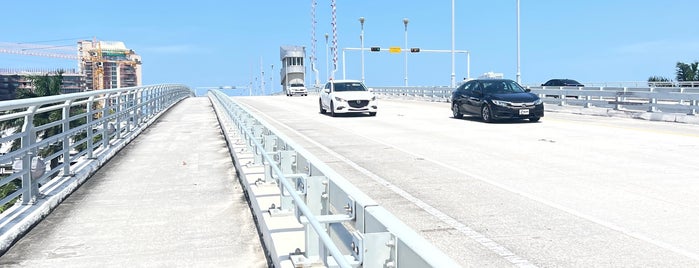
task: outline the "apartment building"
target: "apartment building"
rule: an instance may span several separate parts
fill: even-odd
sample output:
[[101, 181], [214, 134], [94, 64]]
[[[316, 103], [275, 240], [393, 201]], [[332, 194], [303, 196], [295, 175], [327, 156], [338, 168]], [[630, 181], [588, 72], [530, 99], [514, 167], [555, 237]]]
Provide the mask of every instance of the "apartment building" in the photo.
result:
[[[33, 90], [34, 86], [31, 81], [31, 76], [42, 76], [47, 74], [50, 76], [57, 74], [58, 70], [39, 69], [25, 70], [20, 70], [0, 69], [0, 101], [16, 99], [16, 91], [20, 89], [26, 89]], [[67, 94], [85, 91], [86, 85], [85, 75], [79, 73], [74, 69], [72, 70], [64, 70], [61, 88], [61, 94]]]

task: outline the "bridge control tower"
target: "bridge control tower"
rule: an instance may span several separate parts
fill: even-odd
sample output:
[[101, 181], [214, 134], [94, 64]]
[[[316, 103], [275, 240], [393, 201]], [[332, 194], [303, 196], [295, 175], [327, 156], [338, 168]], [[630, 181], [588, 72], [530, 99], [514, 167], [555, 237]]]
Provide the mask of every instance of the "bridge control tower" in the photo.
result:
[[280, 46], [280, 59], [282, 62], [282, 67], [280, 71], [280, 75], [281, 77], [280, 82], [287, 96], [299, 95], [306, 96], [308, 92], [305, 86], [305, 68], [304, 64], [305, 52], [305, 47], [301, 46]]

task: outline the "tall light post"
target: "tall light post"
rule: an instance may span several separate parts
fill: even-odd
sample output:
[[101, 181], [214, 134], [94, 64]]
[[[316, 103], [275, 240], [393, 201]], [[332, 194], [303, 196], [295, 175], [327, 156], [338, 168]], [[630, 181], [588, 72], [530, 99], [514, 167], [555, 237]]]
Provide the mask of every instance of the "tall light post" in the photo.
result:
[[451, 62], [452, 64], [451, 69], [452, 67], [451, 74], [451, 88], [455, 87], [455, 0], [451, 0], [451, 19], [452, 17], [451, 24]]
[[521, 84], [521, 80], [520, 61], [520, 0], [516, 0], [517, 20], [517, 64], [516, 79], [518, 84]]
[[405, 45], [404, 54], [405, 52], [404, 61], [404, 74], [405, 74], [404, 78], [404, 82], [406, 87], [408, 86], [408, 50], [409, 52], [408, 45], [408, 33], [407, 29], [409, 20], [407, 18], [403, 18], [403, 21], [405, 29]]
[[330, 76], [329, 75], [329, 45], [328, 47], [329, 34], [327, 33], [325, 33], [326, 55], [325, 60], [326, 58], [326, 78], [327, 80]]
[[360, 17], [359, 20], [361, 27], [360, 39], [361, 45], [361, 80], [364, 84], [365, 80], [364, 61], [364, 32], [363, 27], [365, 20], [365, 18], [364, 17]]
[[271, 64], [271, 68], [270, 81], [271, 79], [270, 86], [270, 92], [272, 93], [276, 92], [274, 90], [274, 80], [273, 78], [275, 74], [274, 73], [274, 64]]

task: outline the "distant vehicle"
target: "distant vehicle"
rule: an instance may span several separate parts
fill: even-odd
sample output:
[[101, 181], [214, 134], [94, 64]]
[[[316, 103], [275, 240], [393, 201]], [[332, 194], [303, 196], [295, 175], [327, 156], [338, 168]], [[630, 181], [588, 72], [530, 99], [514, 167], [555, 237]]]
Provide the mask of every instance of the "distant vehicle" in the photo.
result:
[[[575, 80], [569, 79], [553, 79], [549, 80], [545, 83], [540, 86], [546, 86], [565, 87], [585, 87], [584, 85], [579, 82]], [[546, 95], [546, 97], [552, 97], [557, 98], [560, 96], [554, 95]], [[566, 94], [566, 97], [573, 97], [577, 99], [579, 97], [577, 96], [567, 96]]]
[[575, 80], [569, 79], [552, 79], [541, 85], [542, 86], [556, 86], [575, 87], [584, 87], [584, 85]]
[[522, 88], [519, 84], [512, 80], [508, 79], [476, 79], [467, 82], [456, 88], [452, 93], [452, 103], [451, 107], [454, 118], [460, 119], [466, 114], [480, 116], [484, 122], [492, 122], [499, 119], [528, 119], [532, 122], [538, 122], [544, 115], [544, 105], [542, 100], [535, 94], [531, 93], [529, 89]]
[[292, 83], [286, 89], [286, 95], [289, 96], [295, 95], [297, 94], [303, 96], [307, 96], [308, 91], [304, 85], [305, 84], [297, 83]]
[[373, 92], [366, 88], [362, 82], [357, 80], [332, 80], [327, 82], [319, 94], [319, 106], [321, 114], [325, 114], [329, 111], [332, 117], [339, 113], [367, 113], [371, 116], [377, 115], [377, 102], [376, 97]]

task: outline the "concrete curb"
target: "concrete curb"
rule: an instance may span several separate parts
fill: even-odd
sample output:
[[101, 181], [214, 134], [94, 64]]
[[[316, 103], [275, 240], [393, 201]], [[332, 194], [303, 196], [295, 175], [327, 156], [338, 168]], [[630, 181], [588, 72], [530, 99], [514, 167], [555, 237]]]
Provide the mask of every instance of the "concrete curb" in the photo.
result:
[[646, 112], [623, 110], [616, 110], [608, 108], [600, 108], [594, 107], [588, 108], [573, 106], [568, 106], [550, 105], [551, 104], [545, 106], [546, 112], [550, 112], [567, 113], [584, 115], [595, 116], [615, 117], [637, 119], [651, 121], [670, 122], [692, 124], [699, 124], [699, 116], [677, 113]]

